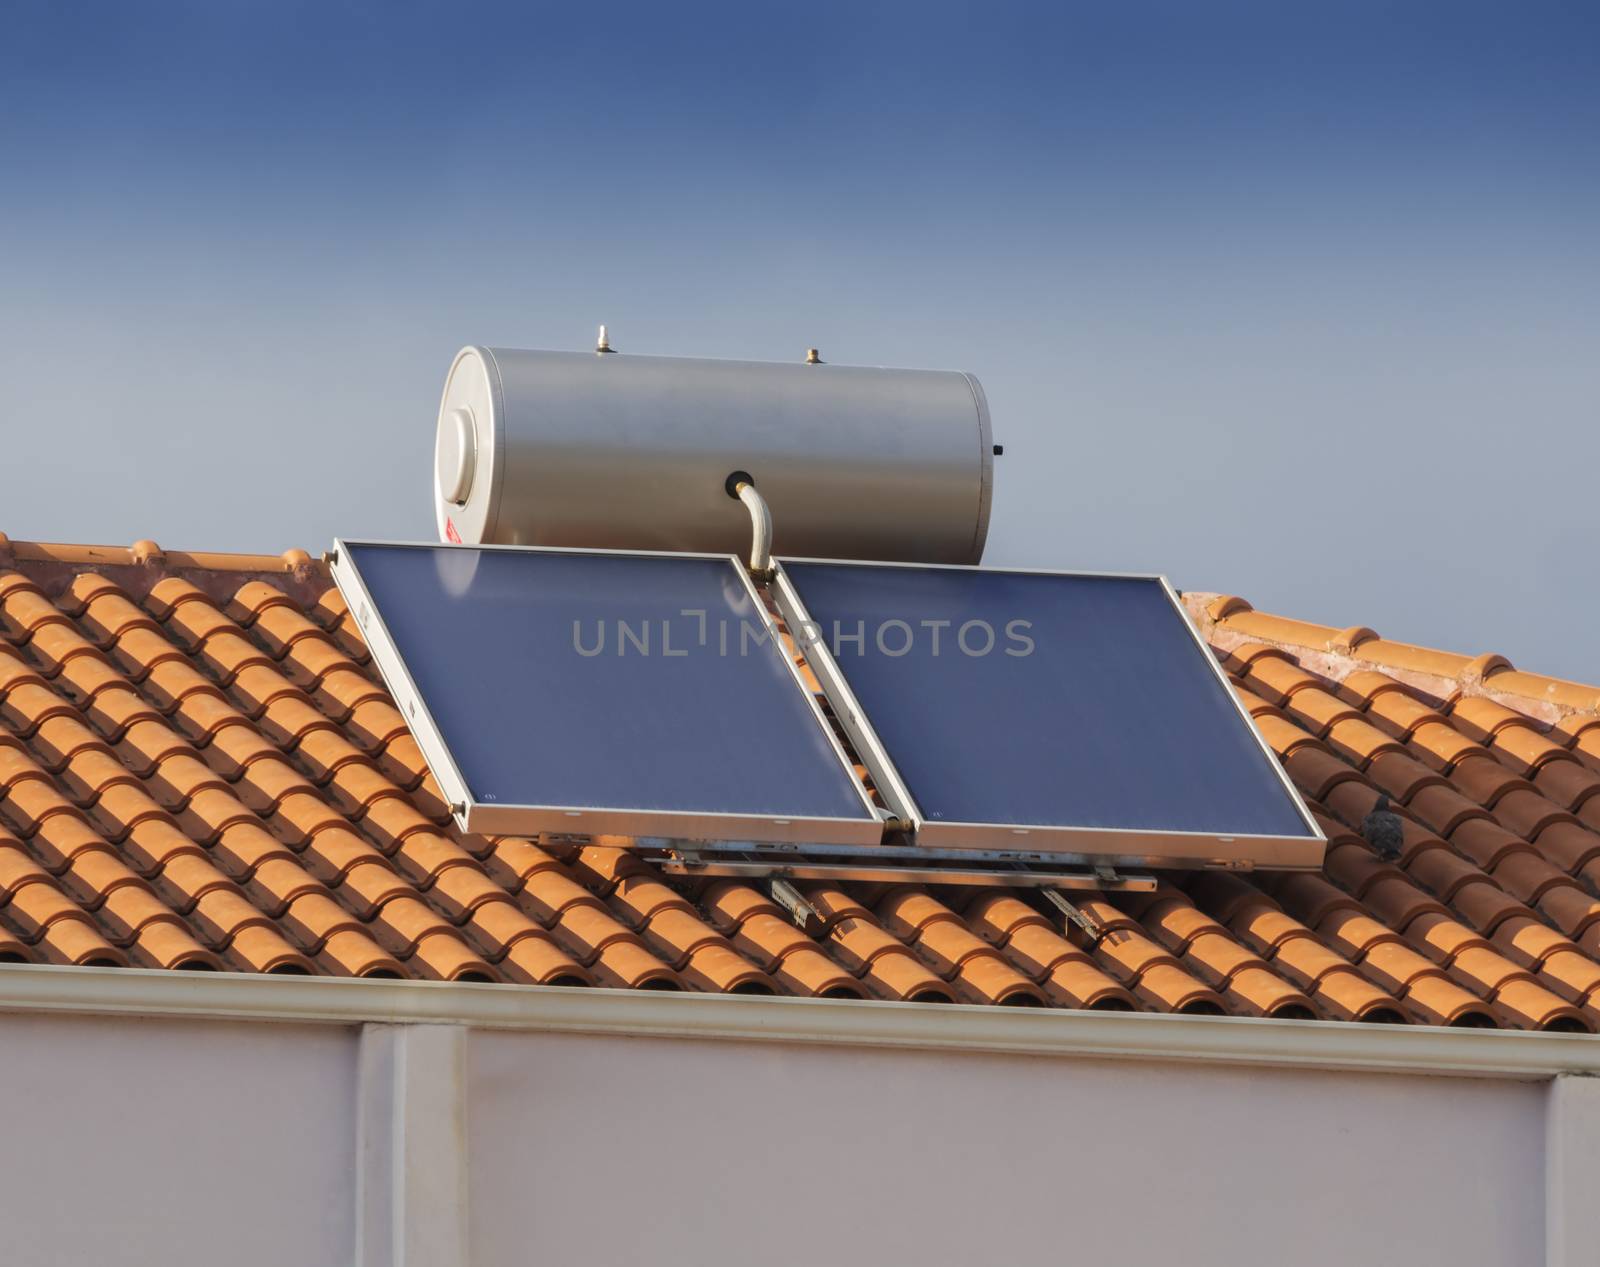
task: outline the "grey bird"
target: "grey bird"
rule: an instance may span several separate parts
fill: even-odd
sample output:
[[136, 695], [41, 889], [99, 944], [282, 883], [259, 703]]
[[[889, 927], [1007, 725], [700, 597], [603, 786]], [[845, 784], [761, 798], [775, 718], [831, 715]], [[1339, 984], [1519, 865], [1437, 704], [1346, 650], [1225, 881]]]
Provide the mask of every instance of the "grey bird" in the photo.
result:
[[1387, 794], [1380, 794], [1373, 808], [1361, 822], [1361, 833], [1380, 858], [1390, 862], [1400, 856], [1404, 843], [1402, 822], [1399, 815], [1390, 810], [1390, 800]]

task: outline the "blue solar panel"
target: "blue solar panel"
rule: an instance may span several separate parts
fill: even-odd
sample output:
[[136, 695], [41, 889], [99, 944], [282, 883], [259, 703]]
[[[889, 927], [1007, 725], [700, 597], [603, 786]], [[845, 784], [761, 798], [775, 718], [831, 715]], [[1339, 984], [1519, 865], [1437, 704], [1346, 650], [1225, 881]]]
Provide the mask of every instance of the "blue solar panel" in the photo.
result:
[[433, 769], [470, 828], [521, 834], [551, 831], [874, 844], [882, 837], [877, 818], [737, 563], [728, 557], [343, 543], [337, 545], [334, 572]]
[[[1056, 830], [1100, 841], [1092, 852], [1115, 853], [1116, 833], [1288, 838], [1321, 842], [1161, 578], [1115, 577], [968, 569], [785, 561], [779, 590], [796, 594], [893, 770], [876, 771], [884, 784], [897, 777], [911, 797], [919, 844], [1025, 847]], [[1238, 851], [1189, 842], [1196, 860], [1238, 856]], [[1146, 841], [1127, 854], [1151, 859], [1164, 851]], [[834, 705], [846, 717], [852, 704], [841, 696]]]

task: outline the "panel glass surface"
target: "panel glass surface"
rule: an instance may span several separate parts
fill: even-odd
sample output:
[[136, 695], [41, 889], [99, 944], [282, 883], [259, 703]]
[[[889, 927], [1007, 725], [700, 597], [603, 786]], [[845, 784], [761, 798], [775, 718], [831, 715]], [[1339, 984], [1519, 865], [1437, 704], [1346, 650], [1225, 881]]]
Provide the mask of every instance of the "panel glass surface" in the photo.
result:
[[487, 806], [527, 806], [876, 821], [773, 637], [762, 640], [765, 625], [732, 559], [431, 546], [347, 544], [343, 546], [474, 801]]
[[783, 561], [790, 579], [928, 824], [956, 823], [1315, 838], [1282, 781], [1159, 579]]

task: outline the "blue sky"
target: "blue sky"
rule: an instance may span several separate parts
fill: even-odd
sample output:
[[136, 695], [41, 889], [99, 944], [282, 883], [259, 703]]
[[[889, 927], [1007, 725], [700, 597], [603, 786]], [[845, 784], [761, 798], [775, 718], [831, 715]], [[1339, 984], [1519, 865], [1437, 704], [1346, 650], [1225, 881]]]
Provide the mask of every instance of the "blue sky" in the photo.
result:
[[633, 5], [9, 4], [0, 10], [0, 285], [0, 528], [14, 537], [231, 549], [323, 548], [335, 534], [427, 539], [432, 426], [445, 367], [462, 343], [584, 348], [604, 320], [623, 351], [792, 360], [816, 344], [830, 361], [965, 368], [984, 380], [1002, 443], [990, 563], [1166, 571], [1180, 587], [1238, 592], [1263, 608], [1600, 681], [1594, 512], [1600, 419], [1600, 8], [1578, 4]]

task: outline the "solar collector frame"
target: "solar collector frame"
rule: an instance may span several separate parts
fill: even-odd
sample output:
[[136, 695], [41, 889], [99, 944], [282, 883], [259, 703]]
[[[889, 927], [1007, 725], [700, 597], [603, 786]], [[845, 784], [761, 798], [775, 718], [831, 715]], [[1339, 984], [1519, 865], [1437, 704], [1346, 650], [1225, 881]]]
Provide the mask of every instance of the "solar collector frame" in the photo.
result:
[[[775, 561], [771, 593], [790, 631], [806, 631], [801, 645], [841, 725], [871, 775], [880, 796], [898, 820], [913, 833], [918, 853], [931, 857], [967, 852], [971, 855], [1047, 857], [1063, 863], [1130, 866], [1318, 869], [1327, 845], [1318, 825], [1275, 757], [1164, 576], [1151, 573], [1110, 573], [1041, 569], [982, 569], [963, 565], [884, 563], [845, 560], [793, 558]], [[911, 572], [948, 572], [1147, 582], [1158, 586], [1211, 677], [1305, 830], [1303, 834], [1270, 834], [1005, 822], [936, 820], [928, 817], [825, 638], [785, 561], [802, 572], [809, 565]]]
[[[941, 821], [926, 814], [825, 642], [802, 636], [814, 622], [791, 573], [778, 562], [767, 590], [814, 672], [833, 711], [888, 809], [875, 808], [796, 664], [777, 639], [775, 623], [745, 567], [731, 555], [512, 546], [444, 546], [375, 541], [338, 541], [331, 559], [335, 578], [458, 823], [468, 831], [520, 835], [548, 834], [582, 838], [607, 837], [615, 843], [653, 850], [685, 848], [711, 856], [876, 857], [910, 863], [920, 859], [958, 866], [994, 860], [1018, 865], [1313, 868], [1319, 865], [1326, 842], [1163, 576], [1152, 574], [1121, 574], [805, 559], [787, 560], [798, 569], [815, 564], [847, 568], [1143, 581], [1155, 585], [1305, 828], [1305, 835], [1279, 836], [1029, 823]], [[652, 809], [639, 807], [491, 802], [476, 798], [351, 553], [366, 548], [709, 561], [725, 565], [757, 620], [859, 805], [862, 816], [845, 818]]]
[[[529, 836], [543, 833], [616, 837], [618, 842], [664, 840], [735, 842], [743, 849], [813, 843], [828, 848], [867, 848], [882, 841], [883, 822], [792, 658], [784, 650], [773, 619], [742, 564], [733, 555], [505, 545], [454, 546], [385, 541], [337, 539], [331, 558], [331, 571], [392, 694], [436, 779], [460, 828], [477, 833]], [[365, 548], [673, 560], [724, 562], [739, 584], [798, 697], [826, 745], [860, 812], [859, 817], [663, 809], [575, 804], [527, 804], [480, 800], [457, 762], [445, 734], [354, 558], [354, 552]], [[729, 707], [739, 707], [739, 698], [730, 695]]]

